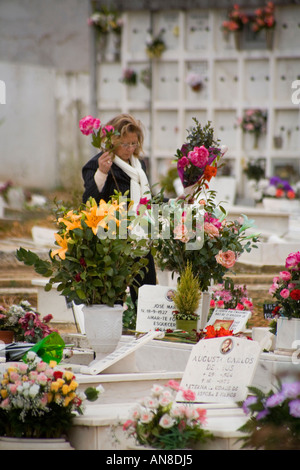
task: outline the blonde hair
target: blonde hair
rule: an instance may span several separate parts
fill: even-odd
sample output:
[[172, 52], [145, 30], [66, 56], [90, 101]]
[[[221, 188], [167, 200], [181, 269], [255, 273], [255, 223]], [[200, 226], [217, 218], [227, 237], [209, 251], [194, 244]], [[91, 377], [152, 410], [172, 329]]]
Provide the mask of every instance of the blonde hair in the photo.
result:
[[138, 145], [135, 149], [133, 153], [136, 157], [140, 157], [140, 153], [143, 153], [143, 148], [144, 136], [142, 123], [129, 114], [124, 113], [116, 116], [106, 123], [106, 125], [110, 125], [114, 127], [114, 129], [119, 132], [120, 136], [113, 137], [112, 141], [114, 145], [117, 145], [119, 140], [120, 140], [129, 133], [136, 133], [138, 140]]

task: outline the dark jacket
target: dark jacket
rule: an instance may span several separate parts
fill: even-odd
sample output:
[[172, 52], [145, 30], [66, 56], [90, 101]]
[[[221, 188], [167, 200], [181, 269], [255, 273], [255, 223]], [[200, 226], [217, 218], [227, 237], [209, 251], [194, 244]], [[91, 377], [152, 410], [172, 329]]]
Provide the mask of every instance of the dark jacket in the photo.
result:
[[[83, 177], [85, 190], [83, 196], [83, 201], [85, 204], [89, 197], [93, 197], [99, 204], [101, 198], [107, 202], [113, 194], [115, 189], [123, 194], [130, 189], [130, 177], [120, 168], [114, 163], [112, 165], [112, 171], [109, 171], [106, 181], [103, 188], [100, 193], [94, 180], [94, 175], [98, 168], [98, 159], [101, 154], [102, 153], [98, 153], [85, 164], [82, 170], [82, 175]], [[142, 168], [145, 172], [145, 163], [141, 161]], [[113, 177], [114, 174], [115, 180]], [[129, 195], [130, 198], [130, 192]]]

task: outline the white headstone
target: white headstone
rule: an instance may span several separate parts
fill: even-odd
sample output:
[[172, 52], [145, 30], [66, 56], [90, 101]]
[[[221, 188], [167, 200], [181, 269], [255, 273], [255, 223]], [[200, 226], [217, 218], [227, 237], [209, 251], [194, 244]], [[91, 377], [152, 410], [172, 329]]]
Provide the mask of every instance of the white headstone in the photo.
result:
[[175, 291], [172, 287], [168, 286], [152, 285], [144, 285], [139, 288], [137, 315], [136, 330], [140, 332], [147, 332], [153, 330], [167, 331], [165, 330], [169, 329], [175, 330], [176, 326], [176, 322], [172, 312], [176, 309], [172, 299], [172, 295]]
[[[193, 348], [182, 379], [181, 385], [183, 388], [192, 390], [196, 395], [194, 403], [224, 403], [241, 401], [246, 398], [248, 391], [248, 387], [251, 383], [258, 362], [260, 351], [260, 347], [258, 343], [254, 341], [238, 337], [230, 336], [217, 338], [200, 340]], [[186, 401], [180, 391], [177, 396], [177, 401]]]
[[206, 326], [211, 325], [215, 326], [216, 329], [222, 326], [226, 329], [232, 330], [234, 334], [243, 331], [249, 318], [251, 317], [251, 311], [243, 310], [219, 309], [215, 309]]

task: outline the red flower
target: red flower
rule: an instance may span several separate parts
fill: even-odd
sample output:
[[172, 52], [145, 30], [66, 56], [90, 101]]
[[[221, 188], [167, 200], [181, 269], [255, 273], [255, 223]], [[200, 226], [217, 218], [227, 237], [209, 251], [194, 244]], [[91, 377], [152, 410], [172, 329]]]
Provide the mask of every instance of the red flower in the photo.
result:
[[86, 267], [86, 263], [84, 258], [82, 256], [79, 261], [81, 266]]
[[81, 277], [80, 273], [77, 273], [75, 276], [75, 280], [76, 282], [80, 282], [81, 281]]
[[54, 371], [53, 375], [55, 379], [56, 380], [61, 379], [63, 376], [63, 372], [58, 370], [56, 371]]
[[293, 289], [290, 293], [290, 297], [294, 300], [300, 300], [300, 289]]

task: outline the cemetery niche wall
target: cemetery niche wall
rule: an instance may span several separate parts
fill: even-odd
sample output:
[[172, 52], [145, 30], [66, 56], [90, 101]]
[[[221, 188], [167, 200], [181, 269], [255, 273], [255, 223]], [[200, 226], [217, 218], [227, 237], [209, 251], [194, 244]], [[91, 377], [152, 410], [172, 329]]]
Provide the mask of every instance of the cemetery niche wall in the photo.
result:
[[[203, 9], [154, 11], [123, 11], [120, 61], [103, 61], [97, 65], [97, 106], [100, 119], [104, 122], [118, 112], [131, 112], [144, 123], [146, 133], [145, 156], [150, 169], [150, 181], [155, 184], [172, 166], [173, 154], [183, 141], [195, 115], [200, 122], [211, 120], [216, 134], [229, 149], [226, 155], [226, 172], [237, 179], [237, 196], [243, 196], [244, 189], [243, 170], [246, 161], [251, 158], [264, 158], [266, 162], [266, 172], [268, 176], [285, 171], [286, 167], [294, 165], [290, 178], [299, 177], [299, 106], [292, 101], [292, 83], [299, 79], [299, 54], [300, 40], [298, 20], [300, 7], [293, 5], [275, 6], [276, 25], [272, 50], [251, 43], [251, 48], [237, 50], [232, 36], [225, 37], [222, 30], [222, 22], [226, 19], [227, 9]], [[247, 109], [264, 109], [268, 116], [266, 133], [260, 138], [255, 149], [253, 136], [242, 132], [238, 120]], [[146, 44], [150, 37], [161, 34], [166, 48], [159, 58], [149, 59], [146, 52]], [[133, 69], [137, 75], [136, 85], [130, 86], [122, 83], [121, 78], [125, 69]], [[202, 86], [196, 91], [191, 85], [191, 76], [198, 76]], [[145, 83], [145, 74], [149, 78]]]

